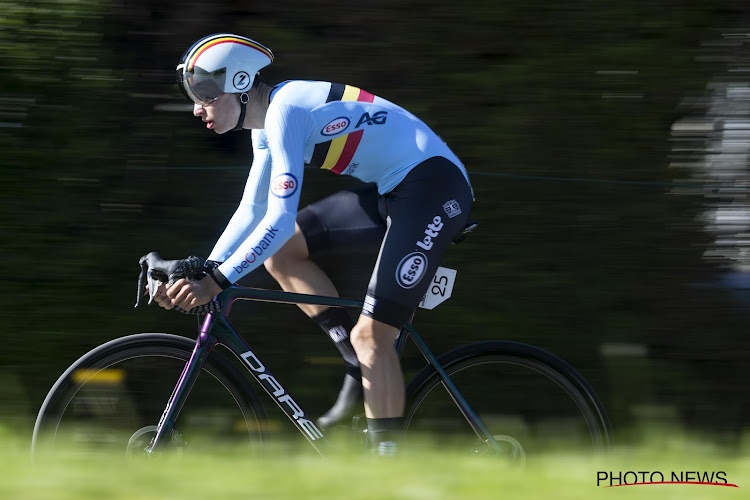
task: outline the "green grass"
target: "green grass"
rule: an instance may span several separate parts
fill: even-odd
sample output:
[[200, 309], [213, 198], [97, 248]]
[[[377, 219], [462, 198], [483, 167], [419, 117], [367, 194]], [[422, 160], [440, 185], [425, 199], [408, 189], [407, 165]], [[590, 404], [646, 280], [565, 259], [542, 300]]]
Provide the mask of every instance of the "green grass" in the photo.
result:
[[[483, 499], [676, 498], [750, 498], [750, 457], [741, 447], [730, 453], [705, 440], [652, 432], [643, 446], [621, 446], [608, 456], [590, 456], [568, 452], [557, 452], [529, 458], [526, 467], [522, 468], [495, 458], [469, 456], [461, 449], [438, 450], [431, 443], [413, 447], [394, 459], [376, 459], [355, 451], [338, 451], [324, 461], [302, 443], [281, 441], [266, 447], [264, 457], [251, 457], [236, 448], [217, 450], [191, 450], [180, 456], [168, 455], [149, 459], [127, 460], [118, 453], [95, 458], [63, 453], [54, 459], [45, 457], [32, 466], [28, 450], [28, 438], [0, 430], [0, 439], [4, 445], [0, 455], [0, 499], [74, 499], [78, 500], [99, 499], [312, 499]], [[740, 488], [700, 485], [659, 485], [606, 488], [597, 485], [597, 471], [617, 471], [725, 471], [728, 482], [738, 484]]]

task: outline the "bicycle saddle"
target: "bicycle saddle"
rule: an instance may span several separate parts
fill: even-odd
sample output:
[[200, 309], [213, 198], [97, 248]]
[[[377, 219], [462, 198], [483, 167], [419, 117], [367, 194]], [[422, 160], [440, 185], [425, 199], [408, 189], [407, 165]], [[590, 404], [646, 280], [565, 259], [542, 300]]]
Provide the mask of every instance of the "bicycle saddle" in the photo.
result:
[[464, 241], [470, 233], [478, 227], [479, 223], [476, 221], [468, 221], [466, 225], [461, 232], [452, 242], [453, 245], [456, 245]]

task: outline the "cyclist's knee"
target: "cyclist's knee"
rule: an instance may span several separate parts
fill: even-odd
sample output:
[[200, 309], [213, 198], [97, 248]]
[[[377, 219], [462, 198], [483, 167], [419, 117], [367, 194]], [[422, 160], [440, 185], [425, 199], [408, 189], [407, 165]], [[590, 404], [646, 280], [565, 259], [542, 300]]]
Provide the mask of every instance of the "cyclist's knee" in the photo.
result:
[[284, 256], [280, 255], [281, 249], [277, 252], [264, 261], [264, 266], [269, 273], [273, 276], [278, 276], [281, 272], [286, 266], [284, 265], [285, 261]]
[[395, 340], [398, 333], [398, 329], [365, 316], [361, 316], [359, 320], [350, 333], [350, 339], [353, 347], [359, 359], [366, 358], [373, 353], [386, 348], [392, 348]]
[[352, 328], [350, 335], [350, 341], [359, 358], [366, 350], [372, 350], [372, 336], [363, 328], [358, 324]]

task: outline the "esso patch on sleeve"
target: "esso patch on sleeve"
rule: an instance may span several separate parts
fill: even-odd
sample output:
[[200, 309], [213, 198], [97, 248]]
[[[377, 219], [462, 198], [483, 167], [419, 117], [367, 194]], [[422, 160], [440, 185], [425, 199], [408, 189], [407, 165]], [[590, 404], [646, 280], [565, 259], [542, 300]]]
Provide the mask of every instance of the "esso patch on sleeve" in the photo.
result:
[[283, 173], [274, 178], [271, 183], [271, 190], [274, 196], [281, 198], [288, 198], [294, 195], [297, 191], [299, 183], [296, 177], [290, 173]]

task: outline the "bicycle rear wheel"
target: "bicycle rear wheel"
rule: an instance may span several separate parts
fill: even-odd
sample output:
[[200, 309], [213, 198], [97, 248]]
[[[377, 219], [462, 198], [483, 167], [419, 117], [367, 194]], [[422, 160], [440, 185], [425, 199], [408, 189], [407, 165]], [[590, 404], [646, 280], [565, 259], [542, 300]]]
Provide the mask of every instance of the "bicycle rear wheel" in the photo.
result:
[[[460, 347], [439, 357], [440, 364], [473, 410], [506, 452], [522, 461], [526, 455], [551, 450], [589, 449], [599, 451], [606, 450], [611, 444], [611, 427], [604, 407], [592, 388], [578, 372], [559, 358], [536, 347], [514, 342], [490, 341]], [[440, 439], [440, 444], [450, 443], [473, 452], [485, 452], [491, 449], [485, 441], [478, 438], [445, 389], [437, 372], [432, 366], [427, 366], [414, 377], [407, 387], [407, 407], [404, 422], [408, 438], [421, 437], [428, 440]]]
[[[49, 450], [89, 454], [119, 452], [126, 452], [131, 437], [137, 437], [148, 446], [148, 433], [143, 429], [157, 424], [183, 369], [195, 346], [195, 341], [182, 337], [157, 332], [123, 337], [99, 346], [76, 361], [56, 382], [45, 399], [37, 417], [32, 438], [32, 454], [36, 456]], [[224, 444], [234, 446], [242, 439], [254, 450], [260, 451], [265, 413], [257, 396], [240, 371], [215, 349], [210, 354], [178, 420], [178, 430], [173, 434], [172, 444], [183, 449], [186, 439], [191, 449], [205, 445], [208, 450]]]

